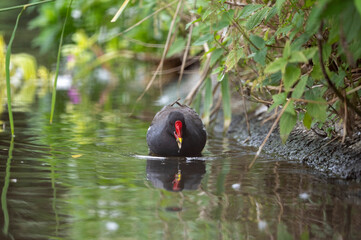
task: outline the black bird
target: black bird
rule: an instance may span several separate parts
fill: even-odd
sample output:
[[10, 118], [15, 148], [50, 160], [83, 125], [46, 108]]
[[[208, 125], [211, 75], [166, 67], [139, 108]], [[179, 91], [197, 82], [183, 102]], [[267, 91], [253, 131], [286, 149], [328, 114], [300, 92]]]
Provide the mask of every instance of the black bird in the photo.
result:
[[[147, 132], [147, 141], [149, 148], [151, 154], [162, 156], [200, 156], [203, 149], [206, 143], [207, 135], [206, 131], [201, 119], [195, 111], [186, 105], [182, 105], [177, 101], [172, 104], [163, 107], [155, 116]], [[175, 108], [174, 103], [179, 106]]]

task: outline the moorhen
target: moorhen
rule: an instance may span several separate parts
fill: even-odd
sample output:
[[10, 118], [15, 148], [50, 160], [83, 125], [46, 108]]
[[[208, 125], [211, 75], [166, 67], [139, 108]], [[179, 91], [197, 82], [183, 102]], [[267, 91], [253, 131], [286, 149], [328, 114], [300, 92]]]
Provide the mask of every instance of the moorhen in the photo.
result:
[[[177, 99], [177, 101], [162, 108], [155, 116], [147, 132], [147, 141], [149, 148], [151, 154], [162, 156], [200, 156], [203, 149], [206, 143], [207, 135], [206, 131], [201, 119], [195, 111], [188, 106], [180, 104]], [[176, 103], [178, 107], [174, 106]]]

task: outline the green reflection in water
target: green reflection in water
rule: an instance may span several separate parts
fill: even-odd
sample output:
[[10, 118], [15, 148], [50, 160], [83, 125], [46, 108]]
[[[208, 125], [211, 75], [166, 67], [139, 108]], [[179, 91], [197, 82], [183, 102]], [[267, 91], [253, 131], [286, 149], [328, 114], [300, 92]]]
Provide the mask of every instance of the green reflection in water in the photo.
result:
[[5, 236], [9, 236], [13, 239], [12, 235], [10, 234], [9, 233], [9, 221], [10, 223], [9, 216], [7, 202], [7, 194], [10, 181], [10, 174], [11, 174], [10, 170], [11, 166], [12, 154], [14, 147], [14, 137], [12, 137], [10, 142], [10, 146], [8, 152], [8, 156], [6, 165], [5, 178], [1, 196], [1, 204], [4, 217], [4, 221], [3, 232]]

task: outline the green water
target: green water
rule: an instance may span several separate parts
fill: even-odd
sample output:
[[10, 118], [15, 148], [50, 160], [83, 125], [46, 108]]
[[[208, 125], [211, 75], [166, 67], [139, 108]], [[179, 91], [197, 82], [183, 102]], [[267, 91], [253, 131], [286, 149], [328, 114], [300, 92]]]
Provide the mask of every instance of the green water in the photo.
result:
[[[16, 136], [12, 143], [10, 139], [6, 112], [1, 117], [5, 129], [0, 132], [0, 162], [1, 210], [0, 215], [1, 239], [360, 239], [361, 217], [361, 187], [358, 183], [325, 179], [298, 163], [291, 163], [283, 159], [263, 154], [251, 170], [246, 170], [257, 149], [242, 147], [237, 140], [218, 133], [210, 133], [203, 157], [189, 159], [166, 159], [147, 156], [146, 133], [151, 117], [159, 107], [151, 107], [151, 102], [137, 110], [136, 117], [129, 117], [130, 104], [106, 104], [101, 108], [91, 99], [75, 106], [65, 97], [59, 101], [53, 126], [48, 124], [50, 103], [49, 96], [40, 98], [30, 106], [14, 109]], [[180, 174], [180, 182], [175, 181], [176, 174]], [[112, 98], [123, 98], [115, 93]]]

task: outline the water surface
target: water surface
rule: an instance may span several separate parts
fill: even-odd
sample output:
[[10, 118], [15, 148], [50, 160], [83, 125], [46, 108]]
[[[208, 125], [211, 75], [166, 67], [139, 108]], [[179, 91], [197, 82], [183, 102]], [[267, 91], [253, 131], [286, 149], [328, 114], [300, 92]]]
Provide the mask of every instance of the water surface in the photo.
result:
[[361, 239], [361, 185], [353, 182], [326, 179], [300, 164], [274, 156], [262, 155], [251, 170], [247, 169], [257, 149], [242, 147], [237, 140], [218, 133], [211, 133], [202, 158], [160, 158], [148, 156], [145, 136], [150, 120], [142, 120], [145, 111], [139, 111], [136, 117], [129, 117], [119, 105], [111, 106], [101, 110], [94, 104], [73, 105], [70, 101], [63, 101], [62, 106], [57, 108], [56, 119], [52, 125], [48, 124], [49, 98], [44, 97], [31, 106], [16, 110], [16, 136], [12, 141], [9, 134], [6, 112], [0, 117], [5, 128], [0, 134], [0, 168], [1, 204], [0, 223], [2, 235], [1, 239]]

